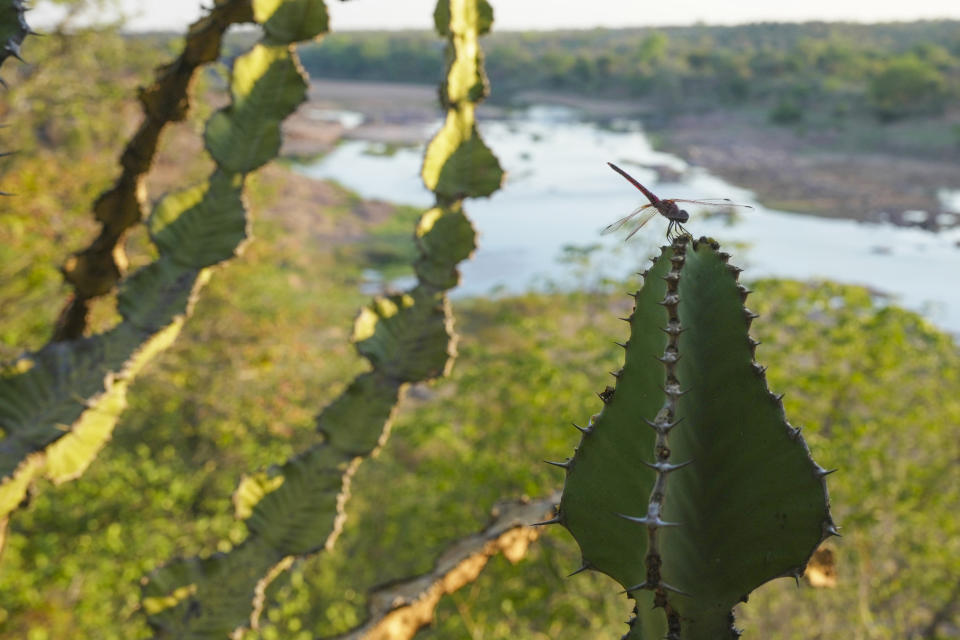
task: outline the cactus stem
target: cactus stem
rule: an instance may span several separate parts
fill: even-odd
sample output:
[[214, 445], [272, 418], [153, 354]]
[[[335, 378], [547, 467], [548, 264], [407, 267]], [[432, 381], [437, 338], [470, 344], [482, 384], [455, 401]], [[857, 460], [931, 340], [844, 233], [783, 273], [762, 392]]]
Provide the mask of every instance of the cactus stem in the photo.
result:
[[651, 463], [642, 460], [641, 463], [648, 467], [656, 470], [662, 473], [668, 473], [687, 466], [693, 463], [693, 459], [685, 462], [677, 464], [671, 464], [664, 462]]
[[548, 464], [565, 469], [570, 469], [570, 462], [569, 458], [566, 462], [561, 462], [546, 460], [542, 461]]

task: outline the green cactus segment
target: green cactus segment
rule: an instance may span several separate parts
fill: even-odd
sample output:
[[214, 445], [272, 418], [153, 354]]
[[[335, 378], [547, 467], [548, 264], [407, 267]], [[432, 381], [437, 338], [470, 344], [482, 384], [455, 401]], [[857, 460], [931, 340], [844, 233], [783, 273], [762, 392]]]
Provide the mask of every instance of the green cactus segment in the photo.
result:
[[759, 585], [779, 576], [799, 576], [814, 549], [835, 530], [829, 511], [824, 471], [812, 459], [799, 431], [788, 424], [780, 400], [768, 390], [762, 368], [753, 359], [756, 344], [747, 334], [753, 314], [742, 306], [748, 292], [736, 282], [739, 270], [727, 264], [728, 255], [707, 239], [691, 243], [686, 235], [663, 250], [636, 296], [624, 369], [618, 373], [616, 388], [602, 393], [606, 405], [586, 429], [573, 459], [568, 461], [566, 482], [556, 520], [568, 528], [580, 545], [585, 566], [606, 573], [619, 582], [639, 602], [628, 639], [713, 640], [737, 637], [731, 609]]
[[427, 147], [421, 175], [427, 188], [436, 193], [440, 202], [451, 202], [466, 197], [487, 197], [499, 188], [503, 179], [503, 172], [498, 160], [481, 139], [476, 127], [475, 105], [488, 94], [488, 84], [483, 68], [483, 59], [478, 40], [480, 35], [488, 31], [492, 22], [492, 7], [484, 0], [440, 0], [435, 13], [437, 31], [448, 38], [447, 58], [448, 66], [446, 77], [441, 86], [441, 101], [448, 111], [443, 127]]
[[355, 324], [354, 339], [358, 350], [386, 377], [401, 382], [410, 382], [430, 379], [444, 375], [447, 365], [455, 355], [454, 346], [451, 342], [452, 331], [448, 302], [442, 294], [429, 291], [423, 287], [417, 287], [408, 293], [376, 298], [372, 304], [362, 310]]
[[322, 0], [253, 0], [253, 11], [255, 21], [263, 26], [265, 33], [265, 41], [271, 44], [285, 44], [313, 39], [328, 30], [328, 17], [326, 7]]
[[73, 479], [82, 473], [109, 439], [119, 416], [125, 407], [125, 395], [128, 384], [144, 364], [170, 345], [179, 333], [183, 319], [177, 319], [164, 329], [145, 338], [143, 332], [128, 324], [122, 324], [110, 332], [77, 342], [52, 344], [39, 352], [19, 359], [0, 380], [0, 423], [6, 435], [0, 443], [0, 519], [6, 518], [23, 500], [31, 482], [41, 476], [57, 484]]
[[459, 274], [456, 268], [457, 264], [471, 255], [476, 246], [476, 232], [458, 202], [453, 207], [445, 208], [437, 207], [429, 210], [421, 217], [414, 234], [421, 255], [414, 265], [416, 273], [421, 283], [439, 290], [453, 288], [459, 281]]
[[306, 99], [307, 83], [293, 52], [289, 45], [269, 45], [259, 44], [235, 62], [231, 87], [233, 101], [231, 105], [213, 115], [207, 123], [205, 139], [207, 149], [220, 168], [229, 173], [245, 173], [255, 170], [277, 155], [281, 144], [280, 122]]
[[8, 57], [14, 57], [20, 59], [20, 47], [26, 36], [32, 33], [25, 19], [26, 8], [22, 0], [0, 0], [0, 68]]
[[[259, 584], [263, 577], [271, 574], [273, 567], [283, 560], [262, 541], [248, 540], [226, 553], [218, 553], [203, 559], [178, 560], [153, 573], [150, 580], [143, 588], [143, 606], [158, 637], [199, 640], [205, 638], [230, 638], [238, 626], [234, 620], [245, 620], [249, 617], [251, 608], [258, 607], [265, 587]], [[152, 615], [163, 611], [163, 616]]]
[[246, 211], [242, 201], [245, 172], [263, 164], [279, 151], [280, 122], [304, 99], [306, 83], [291, 47], [259, 45], [236, 61], [231, 89], [233, 104], [213, 116], [207, 125], [208, 143], [222, 121], [237, 139], [215, 144], [211, 152], [218, 166], [206, 183], [165, 196], [149, 218], [148, 229], [160, 252], [159, 259], [127, 277], [121, 284], [116, 305], [123, 321], [108, 332], [91, 337], [53, 343], [35, 354], [27, 354], [0, 374], [0, 428], [5, 436], [0, 445], [0, 523], [22, 501], [32, 480], [43, 475], [56, 483], [79, 476], [108, 440], [124, 405], [127, 386], [142, 366], [172, 343], [189, 314], [196, 296], [212, 275], [209, 267], [235, 256], [249, 235]]
[[248, 223], [241, 197], [242, 189], [242, 176], [216, 172], [207, 183], [165, 196], [153, 211], [147, 223], [151, 238], [163, 254], [179, 264], [195, 268], [207, 267], [235, 256], [249, 234]]

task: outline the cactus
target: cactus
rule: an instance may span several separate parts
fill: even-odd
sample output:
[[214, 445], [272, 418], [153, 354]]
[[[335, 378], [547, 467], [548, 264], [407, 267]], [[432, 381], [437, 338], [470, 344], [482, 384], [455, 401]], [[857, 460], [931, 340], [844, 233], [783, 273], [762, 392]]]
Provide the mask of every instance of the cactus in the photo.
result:
[[582, 555], [582, 570], [602, 571], [620, 583], [637, 604], [626, 639], [714, 640], [738, 637], [731, 608], [764, 582], [780, 576], [799, 577], [807, 560], [824, 539], [837, 533], [829, 509], [824, 470], [813, 461], [799, 430], [788, 424], [780, 398], [768, 391], [763, 367], [753, 359], [757, 343], [747, 334], [754, 315], [742, 305], [749, 291], [737, 284], [738, 271], [713, 241], [682, 236], [656, 258], [635, 298], [623, 369], [614, 373], [616, 384], [600, 393], [605, 406], [582, 430], [581, 441], [572, 459], [555, 463], [567, 470], [564, 491], [553, 522], [563, 525], [577, 539]]
[[539, 532], [526, 524], [552, 510], [559, 497], [558, 492], [534, 501], [524, 500], [495, 505], [493, 519], [481, 532], [472, 534], [453, 543], [440, 555], [429, 573], [389, 583], [373, 589], [368, 595], [368, 618], [363, 624], [343, 634], [336, 636], [336, 640], [411, 640], [419, 630], [432, 622], [437, 605], [443, 596], [450, 594], [477, 579], [491, 557], [500, 552], [513, 564], [524, 557], [530, 544], [538, 538]]
[[[57, 484], [80, 476], [107, 441], [125, 404], [126, 387], [144, 364], [176, 338], [199, 290], [211, 276], [210, 267], [236, 255], [248, 234], [246, 213], [241, 196], [246, 175], [279, 153], [279, 123], [305, 98], [306, 84], [290, 44], [273, 44], [277, 33], [302, 33], [303, 24], [316, 24], [277, 11], [268, 0], [255, 4], [259, 15], [283, 24], [267, 29], [267, 38], [235, 62], [231, 89], [233, 104], [211, 116], [206, 132], [207, 147], [217, 166], [207, 182], [166, 196], [157, 204], [146, 225], [160, 255], [158, 259], [122, 281], [116, 305], [123, 321], [114, 328], [92, 337], [51, 343], [36, 353], [26, 354], [0, 372], [0, 423], [5, 437], [0, 443], [0, 518], [4, 525], [8, 515], [22, 502], [33, 479], [43, 476]], [[231, 140], [242, 130], [248, 145], [238, 150]], [[228, 0], [217, 7], [236, 7], [238, 3]], [[314, 2], [292, 2], [296, 5], [314, 6]], [[210, 16], [200, 21], [208, 29]], [[129, 146], [125, 157], [139, 146]]]
[[[248, 538], [228, 552], [201, 558], [177, 559], [153, 572], [144, 582], [142, 603], [152, 627], [160, 634], [178, 637], [219, 638], [259, 622], [266, 587], [298, 558], [333, 547], [343, 526], [351, 479], [359, 464], [386, 442], [395, 409], [409, 383], [433, 379], [448, 373], [456, 353], [456, 337], [446, 291], [460, 281], [456, 265], [473, 253], [475, 232], [462, 209], [462, 197], [489, 195], [502, 181], [502, 172], [495, 157], [479, 138], [474, 121], [474, 105], [487, 93], [476, 36], [489, 29], [493, 11], [484, 0], [441, 1], [436, 12], [438, 31], [449, 38], [447, 80], [443, 83], [441, 103], [448, 109], [447, 123], [430, 144], [424, 159], [423, 181], [436, 192], [437, 206], [424, 213], [414, 231], [419, 254], [414, 266], [419, 284], [404, 293], [378, 297], [356, 317], [352, 340], [373, 369], [358, 376], [317, 418], [323, 440], [278, 467], [244, 478], [234, 495], [237, 516], [246, 522]], [[224, 145], [247, 142], [224, 134]], [[229, 131], [228, 123], [216, 123], [216, 131]]]
[[223, 35], [232, 24], [248, 22], [254, 19], [250, 0], [217, 0], [210, 12], [189, 27], [183, 51], [173, 62], [158, 69], [155, 81], [138, 92], [144, 118], [120, 157], [121, 173], [114, 185], [99, 196], [92, 207], [102, 230], [89, 247], [73, 254], [62, 267], [64, 278], [75, 290], [57, 320], [52, 341], [72, 340], [82, 336], [86, 327], [90, 300], [111, 292], [123, 276], [127, 261], [122, 242], [128, 230], [142, 221], [147, 205], [145, 178], [156, 154], [160, 135], [167, 124], [184, 120], [189, 110], [189, 90], [198, 69], [219, 57]]
[[[32, 33], [25, 19], [26, 8], [22, 0], [1, 0], [0, 5], [0, 69], [7, 57], [14, 57], [21, 60], [20, 47], [26, 36]], [[0, 83], [4, 82], [0, 78]]]

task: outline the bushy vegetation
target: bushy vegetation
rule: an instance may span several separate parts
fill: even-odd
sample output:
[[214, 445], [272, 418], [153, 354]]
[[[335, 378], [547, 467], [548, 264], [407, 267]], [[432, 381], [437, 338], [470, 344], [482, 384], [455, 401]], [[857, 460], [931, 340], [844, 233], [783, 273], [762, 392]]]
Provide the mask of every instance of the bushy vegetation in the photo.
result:
[[[862, 25], [842, 24], [757, 24], [729, 27], [701, 26], [674, 28], [511, 33], [494, 33], [485, 45], [488, 72], [494, 91], [492, 99], [504, 101], [519, 91], [551, 90], [584, 95], [642, 99], [650, 109], [697, 110], [744, 104], [766, 105], [776, 115], [787, 101], [798, 109], [852, 115], [867, 113], [884, 120], [937, 113], [960, 92], [960, 22], [921, 22], [905, 24]], [[442, 48], [428, 33], [341, 33], [303, 52], [303, 61], [314, 77], [355, 78], [387, 81], [436, 82], [442, 63]]]

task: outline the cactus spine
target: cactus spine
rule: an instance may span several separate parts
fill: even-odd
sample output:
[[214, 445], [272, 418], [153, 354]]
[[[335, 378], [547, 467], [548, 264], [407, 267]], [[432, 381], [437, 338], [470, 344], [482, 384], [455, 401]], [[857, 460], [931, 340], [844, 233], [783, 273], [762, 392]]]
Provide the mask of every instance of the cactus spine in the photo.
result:
[[[397, 404], [409, 384], [446, 375], [456, 354], [456, 338], [446, 291], [460, 281], [456, 265], [473, 253], [475, 233], [461, 206], [463, 197], [487, 195], [499, 185], [503, 174], [496, 159], [479, 138], [473, 117], [474, 104], [486, 94], [476, 37], [489, 29], [493, 11], [484, 0], [462, 0], [454, 2], [441, 1], [436, 12], [438, 31], [449, 38], [447, 79], [442, 86], [442, 102], [448, 111], [447, 123], [428, 148], [424, 162], [424, 182], [436, 192], [438, 205], [421, 216], [414, 233], [420, 255], [414, 264], [419, 283], [402, 294], [377, 297], [356, 319], [352, 338], [359, 353], [369, 361], [373, 369], [358, 376], [318, 417], [318, 428], [323, 440], [279, 466], [243, 479], [235, 494], [236, 514], [246, 522], [249, 537], [230, 551], [204, 558], [177, 559], [149, 575], [143, 589], [143, 603], [151, 625], [160, 633], [177, 637], [218, 638], [259, 622], [265, 588], [297, 558], [334, 546], [345, 520], [350, 480], [361, 462], [385, 443]], [[305, 4], [296, 0], [264, 2], [263, 6], [279, 6], [278, 12]], [[245, 145], [245, 137], [223, 134], [222, 144]], [[229, 126], [212, 121], [208, 133], [208, 147], [212, 131], [229, 131]]]
[[600, 570], [618, 581], [637, 604], [627, 639], [713, 640], [738, 637], [731, 608], [766, 581], [781, 576], [799, 576], [817, 545], [836, 531], [829, 511], [824, 470], [813, 461], [798, 429], [787, 423], [780, 398], [768, 391], [763, 368], [754, 359], [756, 344], [747, 333], [755, 315], [742, 305], [749, 291], [737, 283], [738, 271], [713, 241], [682, 236], [667, 248], [644, 275], [644, 286], [636, 293], [624, 368], [616, 374], [616, 386], [600, 394], [605, 406], [582, 431], [581, 442], [573, 458], [561, 464], [567, 471], [563, 495], [554, 521], [569, 529], [581, 548], [584, 569]]

